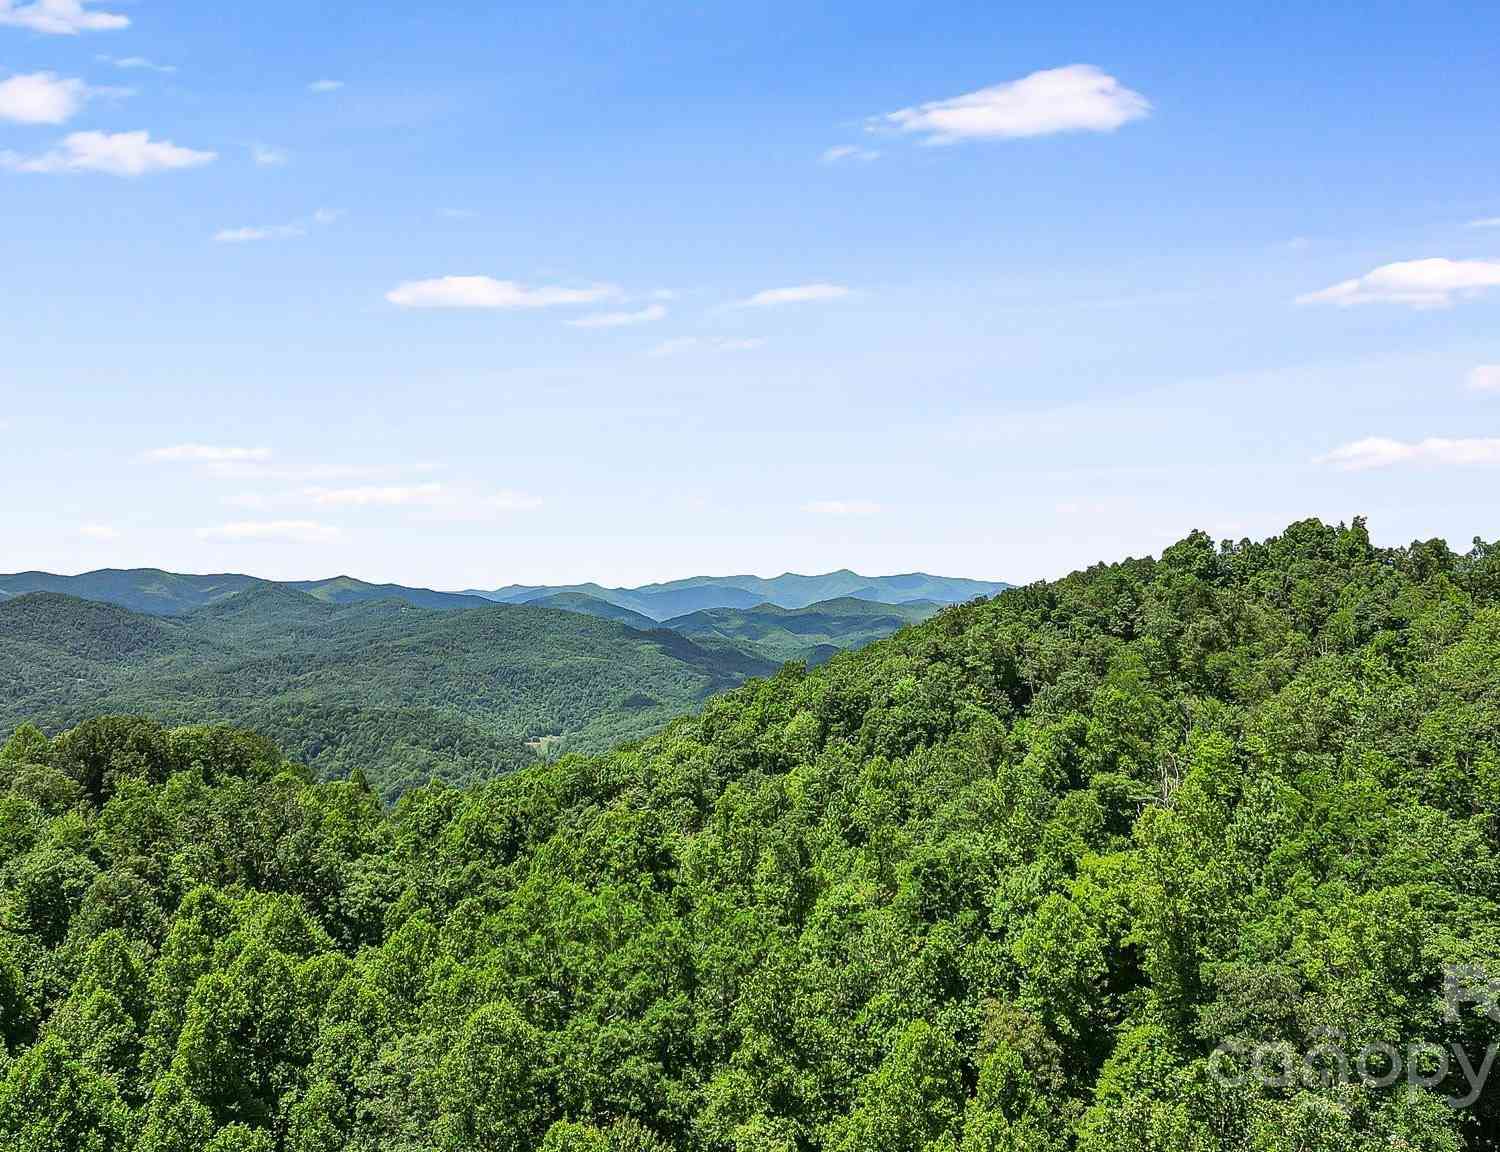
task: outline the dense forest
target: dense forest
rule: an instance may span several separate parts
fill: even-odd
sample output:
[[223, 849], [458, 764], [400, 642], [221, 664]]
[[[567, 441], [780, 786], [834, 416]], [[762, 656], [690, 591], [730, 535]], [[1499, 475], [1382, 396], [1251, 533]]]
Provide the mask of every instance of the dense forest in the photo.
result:
[[552, 748], [601, 751], [624, 739], [637, 738], [700, 706], [705, 697], [776, 668], [776, 659], [709, 639], [700, 644], [671, 631], [644, 632], [590, 616], [526, 606], [487, 604], [465, 610], [420, 608], [392, 599], [335, 604], [283, 585], [262, 583], [174, 617], [148, 615], [52, 593], [27, 594], [0, 603], [0, 726], [30, 720], [51, 733], [108, 712], [142, 713], [173, 724], [225, 721], [254, 727], [323, 777], [345, 776], [357, 766], [387, 799], [435, 777], [457, 784], [490, 778], [530, 762], [544, 739]]
[[663, 626], [698, 640], [719, 639], [748, 646], [749, 651], [782, 661], [795, 660], [818, 665], [840, 651], [856, 649], [890, 635], [909, 624], [920, 622], [936, 614], [942, 606], [929, 600], [897, 605], [852, 598], [837, 598], [794, 610], [767, 603], [748, 609], [721, 608], [705, 610], [670, 619]]
[[533, 765], [468, 790], [434, 783], [385, 806], [362, 774], [320, 784], [262, 737], [223, 727], [166, 728], [127, 716], [92, 720], [54, 738], [22, 725], [0, 751], [0, 1144], [18, 1152], [1146, 1152], [1456, 1152], [1500, 1147], [1500, 1086], [1470, 1091], [1500, 1035], [1492, 974], [1500, 971], [1500, 547], [1375, 549], [1364, 528], [1308, 521], [1269, 541], [1216, 544], [1197, 533], [1163, 552], [961, 606], [810, 672], [795, 665], [731, 691], [640, 744]]

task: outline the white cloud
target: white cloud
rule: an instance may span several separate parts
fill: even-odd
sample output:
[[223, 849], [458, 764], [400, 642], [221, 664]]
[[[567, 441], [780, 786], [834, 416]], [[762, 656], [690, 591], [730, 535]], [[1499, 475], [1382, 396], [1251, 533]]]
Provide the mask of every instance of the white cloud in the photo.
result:
[[62, 124], [78, 112], [89, 96], [89, 87], [81, 80], [60, 77], [50, 71], [13, 76], [0, 82], [0, 119], [23, 124]]
[[845, 298], [852, 294], [851, 288], [829, 283], [811, 283], [795, 286], [761, 291], [741, 302], [744, 307], [762, 307], [796, 303], [826, 301]]
[[282, 239], [302, 237], [306, 234], [305, 228], [295, 223], [285, 225], [251, 226], [219, 230], [214, 237], [215, 242], [240, 244], [272, 239]]
[[1470, 390], [1478, 392], [1500, 392], [1500, 364], [1477, 365], [1468, 375], [1467, 384]]
[[721, 340], [716, 345], [719, 350], [730, 352], [752, 351], [763, 347], [766, 342], [764, 338], [753, 337], [749, 338], [738, 338]]
[[339, 531], [336, 527], [315, 521], [305, 520], [275, 520], [271, 521], [238, 521], [221, 524], [204, 530], [200, 535], [206, 538], [216, 538], [241, 541], [283, 540], [302, 543], [320, 543], [329, 541], [339, 536]]
[[831, 165], [848, 162], [855, 162], [866, 163], [874, 161], [880, 157], [880, 151], [853, 145], [839, 145], [827, 149], [820, 155], [820, 162], [826, 165]]
[[494, 309], [507, 310], [532, 309], [593, 303], [617, 295], [618, 289], [611, 285], [595, 285], [584, 288], [530, 287], [512, 281], [498, 280], [485, 276], [451, 276], [403, 283], [385, 295], [389, 303], [408, 308]]
[[86, 523], [79, 526], [79, 535], [87, 539], [102, 542], [109, 542], [118, 540], [121, 536], [120, 530], [110, 525], [101, 523]]
[[109, 134], [95, 131], [72, 133], [61, 142], [61, 146], [41, 155], [26, 156], [11, 152], [0, 152], [0, 166], [28, 173], [98, 172], [125, 177], [136, 177], [152, 172], [200, 167], [216, 160], [216, 153], [180, 147], [169, 141], [155, 141], [144, 131]]
[[1469, 227], [1477, 229], [1483, 229], [1500, 228], [1500, 216], [1476, 219], [1470, 222]]
[[967, 139], [1005, 139], [1035, 137], [1070, 132], [1111, 132], [1127, 123], [1147, 117], [1151, 111], [1150, 101], [1092, 65], [1075, 65], [1033, 73], [1023, 78], [952, 98], [902, 109], [866, 122], [871, 131], [893, 131], [922, 135], [926, 144], [943, 145]]
[[250, 151], [253, 162], [259, 167], [281, 167], [287, 165], [290, 160], [290, 156], [285, 150], [259, 143], [250, 144]]
[[654, 304], [643, 309], [635, 311], [624, 311], [594, 314], [568, 321], [571, 326], [582, 328], [610, 328], [630, 326], [658, 321], [665, 318], [669, 312], [662, 304]]
[[465, 220], [477, 218], [479, 213], [473, 210], [456, 208], [445, 208], [439, 210], [439, 215], [445, 218], [457, 220]]
[[1419, 309], [1445, 308], [1451, 305], [1455, 297], [1468, 298], [1500, 284], [1500, 262], [1428, 258], [1383, 265], [1362, 276], [1340, 282], [1327, 288], [1297, 297], [1297, 304], [1331, 303], [1343, 308], [1372, 302], [1403, 304]]
[[16, 26], [44, 34], [75, 35], [84, 31], [118, 30], [129, 26], [130, 22], [126, 16], [100, 11], [92, 7], [92, 0], [35, 0], [31, 3], [16, 4], [16, 0], [0, 0], [0, 25]]
[[308, 223], [325, 226], [338, 220], [342, 215], [341, 211], [319, 209], [304, 221], [296, 221], [285, 224], [239, 227], [222, 229], [213, 236], [217, 243], [242, 244], [267, 240], [300, 238], [308, 234]]
[[858, 500], [830, 500], [812, 502], [804, 505], [804, 511], [816, 515], [846, 518], [859, 518], [875, 516], [881, 512], [881, 506], [874, 502]]
[[177, 72], [177, 66], [160, 64], [140, 56], [117, 57], [101, 54], [96, 57], [100, 62], [110, 64], [122, 70], [134, 70], [151, 71], [164, 74], [172, 74]]
[[343, 81], [328, 79], [320, 79], [309, 84], [307, 89], [311, 92], [321, 94], [334, 92], [342, 89], [345, 85]]
[[1364, 471], [1406, 464], [1421, 464], [1447, 466], [1500, 466], [1500, 438], [1479, 438], [1457, 439], [1430, 438], [1419, 441], [1402, 441], [1379, 437], [1363, 439], [1340, 447], [1314, 461], [1344, 471]]
[[251, 448], [189, 443], [170, 446], [153, 450], [146, 454], [148, 459], [167, 462], [212, 463], [231, 463], [261, 461], [268, 459], [272, 453], [266, 448]]

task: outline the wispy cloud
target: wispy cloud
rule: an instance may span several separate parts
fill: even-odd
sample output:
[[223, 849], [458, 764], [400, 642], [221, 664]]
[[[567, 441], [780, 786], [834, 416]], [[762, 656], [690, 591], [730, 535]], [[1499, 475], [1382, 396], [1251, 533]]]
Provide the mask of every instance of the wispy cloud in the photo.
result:
[[1317, 463], [1345, 471], [1363, 471], [1403, 465], [1429, 465], [1462, 467], [1500, 466], [1500, 438], [1478, 438], [1456, 439], [1430, 438], [1419, 441], [1405, 441], [1383, 438], [1367, 438], [1340, 447], [1317, 459]]
[[283, 224], [235, 227], [223, 229], [214, 235], [215, 242], [229, 244], [244, 244], [268, 240], [300, 238], [307, 235], [310, 225], [325, 226], [338, 220], [343, 212], [324, 209], [319, 209], [306, 219]]
[[1500, 228], [1500, 216], [1494, 217], [1480, 218], [1470, 222], [1468, 227], [1476, 229], [1489, 229]]
[[843, 518], [864, 518], [878, 515], [882, 507], [877, 503], [864, 500], [827, 500], [810, 502], [804, 506], [804, 512], [816, 515]]
[[120, 530], [111, 525], [97, 522], [81, 524], [78, 529], [78, 534], [83, 538], [99, 542], [110, 542], [119, 540], [121, 536]]
[[1500, 262], [1428, 258], [1383, 265], [1362, 276], [1342, 281], [1327, 288], [1297, 297], [1297, 304], [1331, 303], [1342, 308], [1371, 303], [1403, 304], [1418, 309], [1448, 308], [1457, 298], [1472, 297], [1500, 284]]
[[281, 167], [287, 165], [290, 161], [290, 155], [286, 150], [259, 143], [252, 143], [249, 147], [252, 160], [258, 167]]
[[344, 81], [324, 78], [310, 83], [307, 88], [311, 93], [323, 94], [335, 92], [345, 87]]
[[180, 147], [169, 141], [154, 141], [146, 131], [115, 133], [90, 131], [70, 134], [54, 149], [43, 154], [29, 156], [11, 152], [0, 152], [0, 167], [31, 173], [95, 172], [124, 177], [137, 177], [154, 172], [201, 167], [214, 161], [217, 153]]
[[131, 23], [126, 16], [98, 10], [90, 0], [35, 0], [31, 3], [18, 3], [14, 0], [0, 0], [0, 24], [19, 27], [43, 34], [58, 35], [75, 35], [87, 31], [104, 31], [123, 29]]
[[272, 520], [268, 521], [237, 521], [220, 524], [203, 530], [200, 535], [204, 537], [240, 541], [259, 541], [276, 540], [303, 543], [324, 543], [337, 538], [340, 534], [338, 527], [316, 521], [306, 520]]
[[569, 321], [569, 325], [580, 328], [613, 328], [631, 326], [659, 321], [668, 316], [668, 310], [662, 304], [653, 304], [643, 309], [632, 311], [622, 311], [593, 314]]
[[1073, 65], [1031, 73], [1025, 77], [951, 98], [906, 108], [867, 121], [867, 130], [921, 135], [925, 144], [946, 145], [969, 139], [1015, 139], [1074, 132], [1111, 132], [1128, 123], [1149, 116], [1152, 107], [1148, 99], [1092, 65]]
[[214, 235], [214, 240], [219, 243], [240, 244], [273, 239], [286, 239], [306, 236], [306, 227], [296, 224], [283, 225], [253, 226], [223, 229]]
[[790, 304], [827, 301], [841, 299], [852, 295], [852, 289], [841, 285], [829, 283], [811, 283], [761, 291], [740, 302], [744, 307], [769, 307]]
[[179, 69], [174, 65], [160, 64], [141, 56], [116, 57], [105, 54], [99, 54], [95, 58], [102, 63], [110, 64], [119, 69], [124, 70], [149, 71], [164, 74], [174, 74]]
[[1500, 364], [1478, 365], [1471, 370], [1467, 378], [1467, 385], [1470, 390], [1478, 392], [1500, 392]]
[[61, 77], [51, 72], [38, 72], [30, 74], [16, 75], [0, 81], [0, 120], [33, 125], [58, 125], [70, 120], [83, 106], [90, 94], [89, 85], [78, 79]]
[[881, 154], [878, 150], [852, 145], [841, 145], [828, 148], [820, 155], [820, 162], [826, 165], [834, 165], [844, 163], [866, 163], [871, 162], [879, 158]]
[[146, 453], [147, 459], [165, 462], [213, 463], [265, 461], [272, 455], [268, 449], [259, 447], [244, 447], [195, 443], [185, 443], [152, 450]]
[[408, 308], [520, 310], [589, 304], [618, 295], [618, 289], [614, 285], [598, 284], [580, 288], [569, 288], [552, 286], [534, 287], [507, 280], [498, 280], [485, 276], [449, 276], [435, 279], [404, 282], [386, 294], [386, 300], [398, 306]]

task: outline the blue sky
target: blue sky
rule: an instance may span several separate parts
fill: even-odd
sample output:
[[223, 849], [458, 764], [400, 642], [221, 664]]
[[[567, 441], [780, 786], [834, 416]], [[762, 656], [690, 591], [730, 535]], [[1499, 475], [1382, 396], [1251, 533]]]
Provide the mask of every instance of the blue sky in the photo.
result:
[[1197, 526], [1218, 536], [1265, 535], [1302, 516], [1367, 516], [1379, 541], [1500, 534], [1500, 8], [1481, 4], [1163, 5], [838, 4], [193, 4], [163, 0], [0, 0], [0, 488], [6, 501], [0, 570], [146, 565], [288, 578], [351, 574], [445, 587], [582, 580], [633, 583], [698, 573], [916, 569], [1019, 581], [1159, 548]]

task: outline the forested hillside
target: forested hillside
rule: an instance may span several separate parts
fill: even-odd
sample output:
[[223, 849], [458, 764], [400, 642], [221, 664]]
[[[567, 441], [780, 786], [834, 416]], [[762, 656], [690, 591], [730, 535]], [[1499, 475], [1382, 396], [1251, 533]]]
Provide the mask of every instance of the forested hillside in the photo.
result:
[[[1220, 546], [1196, 534], [1152, 560], [1130, 560], [961, 607], [809, 673], [795, 666], [732, 691], [642, 744], [533, 766], [474, 788], [422, 787], [387, 810], [362, 779], [318, 784], [259, 737], [218, 728], [159, 729], [139, 720], [96, 720], [52, 741], [25, 727], [0, 752], [0, 1031], [7, 1055], [0, 1095], [0, 1145], [23, 1152], [686, 1152], [1453, 1152], [1497, 1147], [1500, 1084], [1470, 1096], [1467, 1073], [1500, 1038], [1491, 985], [1444, 988], [1449, 965], [1500, 976], [1500, 548], [1375, 550], [1363, 529], [1306, 522], [1267, 542]], [[1384, 1078], [1386, 1056], [1360, 1066], [1385, 1088], [1325, 1076], [1337, 1052], [1409, 1055], [1414, 1075]], [[1286, 1076], [1248, 1074], [1256, 1044], [1279, 1054]]]
[[[241, 574], [201, 575], [178, 574], [155, 569], [114, 570], [110, 568], [70, 577], [35, 571], [0, 576], [0, 599], [38, 592], [54, 593], [118, 606], [144, 613], [166, 616], [184, 615], [224, 601], [249, 590], [269, 582]], [[349, 604], [398, 599], [416, 607], [454, 609], [479, 606], [485, 602], [481, 597], [387, 584], [376, 585], [345, 576], [329, 579], [292, 582], [284, 585], [330, 603]]]
[[486, 604], [468, 611], [420, 610], [395, 599], [335, 604], [281, 585], [261, 584], [182, 616], [163, 618], [43, 592], [0, 602], [0, 727], [31, 719], [53, 731], [110, 711], [143, 714], [171, 724], [231, 720], [262, 731], [322, 776], [341, 776], [358, 766], [387, 798], [434, 776], [456, 782], [493, 777], [534, 759], [533, 744], [601, 750], [622, 739], [642, 736], [700, 705], [705, 697], [775, 668], [774, 661], [709, 641], [701, 645], [669, 631], [645, 633], [602, 619], [533, 607]]
[[897, 605], [842, 597], [795, 610], [764, 603], [750, 609], [719, 608], [701, 611], [664, 621], [663, 626], [694, 638], [713, 638], [748, 643], [755, 650], [782, 661], [799, 660], [815, 665], [829, 658], [839, 650], [856, 649], [887, 636], [909, 624], [929, 619], [940, 610], [941, 605], [928, 601]]

